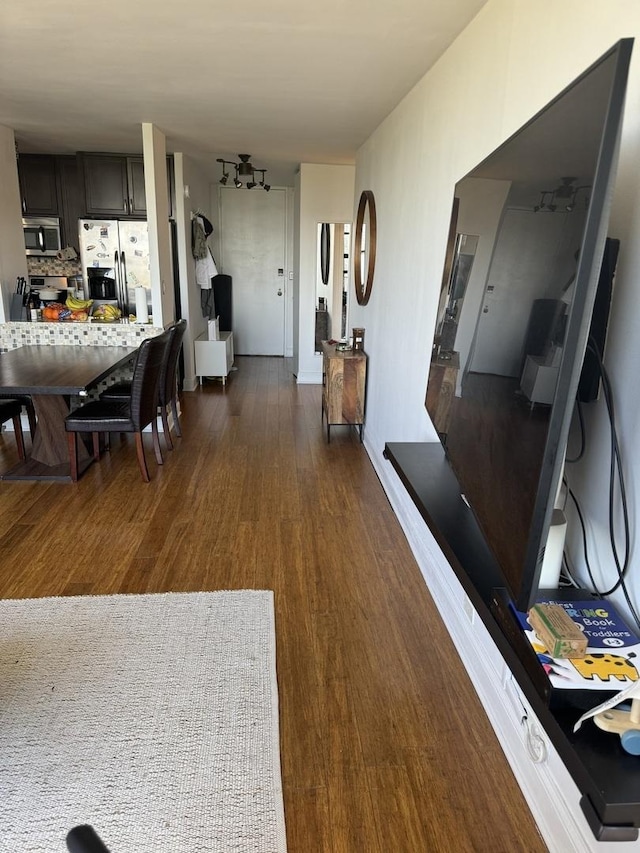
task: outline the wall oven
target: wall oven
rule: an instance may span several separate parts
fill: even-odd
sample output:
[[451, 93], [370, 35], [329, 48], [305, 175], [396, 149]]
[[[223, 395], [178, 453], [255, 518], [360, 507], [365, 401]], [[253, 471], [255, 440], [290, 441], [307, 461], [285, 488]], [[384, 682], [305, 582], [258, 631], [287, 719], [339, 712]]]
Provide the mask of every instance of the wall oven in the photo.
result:
[[56, 256], [61, 249], [60, 220], [56, 217], [41, 217], [27, 216], [22, 219], [26, 253], [27, 256]]

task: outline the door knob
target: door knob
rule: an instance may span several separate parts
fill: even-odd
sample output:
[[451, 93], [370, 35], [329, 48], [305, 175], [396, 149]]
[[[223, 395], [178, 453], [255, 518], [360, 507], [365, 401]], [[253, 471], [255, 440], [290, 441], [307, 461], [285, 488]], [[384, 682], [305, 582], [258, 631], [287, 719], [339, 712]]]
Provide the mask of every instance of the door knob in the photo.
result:
[[277, 294], [278, 296], [282, 296], [283, 292], [281, 288], [279, 288]]

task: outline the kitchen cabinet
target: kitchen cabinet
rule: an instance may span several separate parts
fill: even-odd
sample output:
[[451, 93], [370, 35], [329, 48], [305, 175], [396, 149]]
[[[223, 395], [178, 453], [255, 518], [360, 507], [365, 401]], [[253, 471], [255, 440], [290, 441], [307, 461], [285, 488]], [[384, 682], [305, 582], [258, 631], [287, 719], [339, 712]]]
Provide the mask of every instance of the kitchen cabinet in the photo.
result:
[[56, 163], [59, 207], [61, 222], [61, 237], [63, 247], [72, 246], [79, 253], [78, 221], [85, 216], [84, 205], [84, 195], [81, 177], [76, 156], [72, 155], [59, 155], [55, 157]]
[[[147, 213], [144, 161], [143, 155], [127, 155], [83, 153], [81, 156], [83, 177], [85, 186], [85, 210], [83, 215], [110, 218], [121, 218], [127, 216], [146, 219]], [[172, 216], [172, 195], [171, 191], [172, 169], [171, 157], [167, 160], [169, 218]]]
[[209, 340], [206, 332], [202, 334], [194, 341], [195, 357], [195, 374], [199, 377], [201, 385], [204, 376], [221, 378], [224, 386], [227, 377], [232, 367], [234, 359], [233, 336], [232, 331], [220, 332], [220, 340]]
[[57, 187], [56, 162], [55, 157], [51, 155], [20, 154], [18, 158], [18, 171], [23, 215], [59, 216], [59, 207]]
[[129, 190], [129, 197], [130, 215], [146, 217], [147, 212], [144, 167], [144, 161], [143, 157], [127, 157], [127, 178]]
[[112, 218], [127, 216], [146, 217], [146, 199], [144, 187], [144, 171], [143, 158], [106, 154], [85, 154], [81, 155], [85, 188], [85, 215]]
[[359, 427], [360, 438], [362, 442], [365, 406], [367, 357], [363, 350], [337, 350], [336, 345], [322, 341], [323, 363], [322, 415], [326, 415], [328, 441], [330, 441], [330, 429], [332, 425], [354, 425]]

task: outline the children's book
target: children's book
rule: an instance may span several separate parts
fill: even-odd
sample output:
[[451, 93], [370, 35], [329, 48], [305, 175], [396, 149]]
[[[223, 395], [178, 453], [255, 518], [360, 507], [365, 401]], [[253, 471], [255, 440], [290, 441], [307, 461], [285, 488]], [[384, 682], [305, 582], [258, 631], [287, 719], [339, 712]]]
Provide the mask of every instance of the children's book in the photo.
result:
[[553, 687], [559, 689], [567, 689], [620, 691], [639, 680], [640, 660], [640, 638], [627, 625], [611, 602], [600, 599], [565, 601], [542, 598], [537, 603], [561, 605], [589, 639], [585, 658], [569, 659], [552, 658], [529, 624], [526, 613], [517, 613], [518, 619]]

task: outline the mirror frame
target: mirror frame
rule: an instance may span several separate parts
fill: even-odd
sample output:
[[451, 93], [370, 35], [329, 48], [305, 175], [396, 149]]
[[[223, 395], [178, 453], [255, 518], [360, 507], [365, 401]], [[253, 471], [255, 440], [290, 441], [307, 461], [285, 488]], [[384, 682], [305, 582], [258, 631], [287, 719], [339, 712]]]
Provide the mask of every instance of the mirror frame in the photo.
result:
[[[375, 267], [377, 236], [377, 221], [374, 195], [371, 190], [364, 190], [361, 194], [358, 207], [355, 229], [353, 257], [354, 267], [354, 283], [357, 302], [361, 305], [366, 305], [369, 300], [372, 288]], [[363, 273], [361, 260], [363, 228], [368, 211], [369, 225], [367, 237], [368, 243], [368, 259], [366, 275], [366, 281], [363, 281]]]
[[330, 227], [330, 223], [323, 222], [321, 226], [320, 245], [320, 258], [321, 280], [324, 285], [328, 285], [329, 278], [331, 246]]

